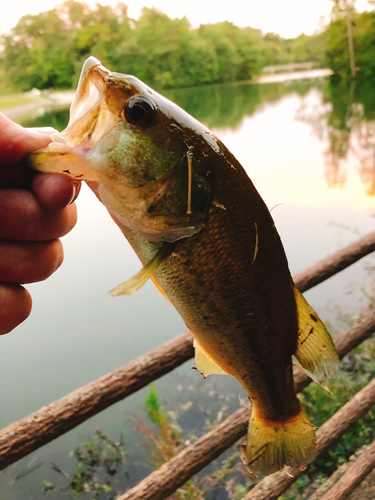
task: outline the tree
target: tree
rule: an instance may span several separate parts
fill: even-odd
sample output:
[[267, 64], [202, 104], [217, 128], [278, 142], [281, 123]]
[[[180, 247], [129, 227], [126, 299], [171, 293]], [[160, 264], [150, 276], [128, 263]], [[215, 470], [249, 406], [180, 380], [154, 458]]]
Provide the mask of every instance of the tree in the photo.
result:
[[331, 21], [325, 32], [326, 44], [326, 58], [328, 65], [338, 77], [349, 79], [355, 75], [360, 79], [367, 78], [375, 76], [375, 12], [367, 12], [359, 13], [352, 9], [350, 14], [352, 22], [353, 50], [355, 54], [355, 71], [353, 74], [353, 68], [354, 62], [349, 49], [349, 45], [347, 33], [347, 22], [346, 13], [337, 1], [331, 13]]

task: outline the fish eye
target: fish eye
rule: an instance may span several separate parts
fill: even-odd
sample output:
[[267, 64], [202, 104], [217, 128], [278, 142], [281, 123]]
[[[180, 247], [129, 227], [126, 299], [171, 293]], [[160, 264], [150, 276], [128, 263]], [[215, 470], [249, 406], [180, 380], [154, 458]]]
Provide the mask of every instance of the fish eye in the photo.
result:
[[142, 97], [131, 97], [127, 102], [125, 106], [124, 112], [126, 120], [131, 124], [143, 127], [149, 126], [153, 120], [156, 113], [156, 107], [153, 101]]

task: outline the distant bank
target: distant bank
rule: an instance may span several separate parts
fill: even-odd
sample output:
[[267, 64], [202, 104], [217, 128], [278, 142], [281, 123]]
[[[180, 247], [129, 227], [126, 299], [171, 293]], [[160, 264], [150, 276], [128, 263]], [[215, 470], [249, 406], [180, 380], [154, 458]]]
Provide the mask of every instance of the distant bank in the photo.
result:
[[[73, 99], [75, 92], [74, 90], [69, 90], [67, 91], [61, 91], [51, 92], [48, 97], [43, 97], [38, 101], [9, 108], [4, 110], [0, 110], [4, 115], [11, 119], [13, 119], [33, 114], [42, 115], [46, 109], [53, 107], [69, 106]], [[297, 71], [282, 73], [274, 73], [269, 75], [265, 75], [254, 78], [253, 83], [258, 83], [262, 84], [267, 83], [274, 83], [305, 79], [323, 78], [331, 75], [334, 73], [329, 69], [310, 69], [312, 70], [301, 71]]]

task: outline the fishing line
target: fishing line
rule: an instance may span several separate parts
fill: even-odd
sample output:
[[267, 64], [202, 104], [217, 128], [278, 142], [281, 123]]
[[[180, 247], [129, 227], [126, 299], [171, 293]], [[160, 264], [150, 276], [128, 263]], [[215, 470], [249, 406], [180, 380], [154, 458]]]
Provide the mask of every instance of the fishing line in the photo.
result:
[[187, 153], [188, 167], [188, 184], [187, 205], [187, 210], [186, 214], [192, 214], [191, 207], [191, 196], [192, 176], [192, 162], [193, 154], [191, 150], [190, 149]]

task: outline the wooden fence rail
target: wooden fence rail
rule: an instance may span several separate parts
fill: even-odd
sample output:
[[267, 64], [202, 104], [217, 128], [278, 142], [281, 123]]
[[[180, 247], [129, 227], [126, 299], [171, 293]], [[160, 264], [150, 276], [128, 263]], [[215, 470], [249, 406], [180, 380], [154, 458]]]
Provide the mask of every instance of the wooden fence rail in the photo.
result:
[[[6, 467], [70, 430], [97, 413], [133, 393], [182, 364], [193, 356], [192, 335], [186, 332], [126, 365], [73, 392], [28, 416], [0, 430], [0, 470]], [[193, 475], [213, 460], [245, 434], [250, 410], [243, 408], [236, 412], [213, 430], [198, 440], [131, 490], [118, 499], [164, 499]], [[301, 291], [305, 291], [330, 277], [375, 250], [375, 231], [354, 243], [324, 259], [306, 270], [297, 274], [294, 278], [297, 286]], [[371, 315], [357, 324], [338, 340], [337, 346], [340, 357], [343, 356], [375, 331], [375, 315]], [[311, 380], [299, 371], [295, 378], [297, 389], [302, 390]], [[145, 484], [150, 491], [158, 492], [150, 496], [145, 493]], [[134, 496], [136, 487], [143, 492], [141, 496]]]
[[[375, 440], [372, 443], [354, 463], [329, 491], [319, 498], [321, 500], [342, 500], [348, 497], [363, 480], [375, 467]], [[314, 500], [311, 497], [310, 500]]]
[[322, 282], [346, 268], [353, 264], [362, 258], [375, 250], [375, 232], [371, 232], [353, 243], [325, 258], [308, 268], [298, 273], [293, 277], [298, 289], [302, 293]]

